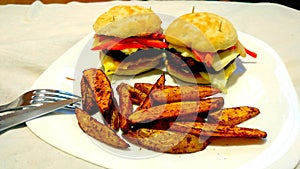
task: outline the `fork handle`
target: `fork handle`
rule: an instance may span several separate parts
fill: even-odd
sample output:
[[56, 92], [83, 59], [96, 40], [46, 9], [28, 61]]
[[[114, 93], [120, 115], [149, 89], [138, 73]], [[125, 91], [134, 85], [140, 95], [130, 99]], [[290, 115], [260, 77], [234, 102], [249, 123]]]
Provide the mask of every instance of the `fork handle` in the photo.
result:
[[[40, 105], [28, 105], [26, 106], [17, 106], [19, 107], [8, 108], [0, 109], [0, 115], [5, 114], [7, 112], [11, 111], [24, 110], [30, 108], [32, 108]], [[75, 106], [68, 105], [62, 108], [60, 109], [69, 110], [74, 110], [75, 108]]]
[[6, 112], [13, 111], [21, 110], [33, 107], [35, 106], [26, 105], [28, 106], [21, 106], [10, 108], [8, 108], [0, 109], [0, 115]]
[[1, 105], [0, 108], [0, 112], [3, 110], [7, 109], [9, 106], [9, 104], [4, 104], [6, 105]]

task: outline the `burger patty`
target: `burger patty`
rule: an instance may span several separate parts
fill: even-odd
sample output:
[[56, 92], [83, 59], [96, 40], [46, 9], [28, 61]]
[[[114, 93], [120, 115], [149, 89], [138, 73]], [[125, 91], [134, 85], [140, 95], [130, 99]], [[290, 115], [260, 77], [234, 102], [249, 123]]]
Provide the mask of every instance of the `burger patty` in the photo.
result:
[[161, 54], [162, 54], [162, 50], [160, 49], [148, 48], [150, 49], [140, 49], [133, 53], [129, 55], [126, 54], [119, 50], [104, 50], [103, 52], [107, 55], [112, 57], [117, 60], [121, 62], [123, 61], [125, 62], [129, 62], [136, 61], [142, 58], [148, 58], [155, 57]]
[[[193, 73], [202, 72], [207, 72], [212, 74], [216, 74], [223, 70], [217, 71], [215, 70], [211, 67], [206, 66], [203, 62], [199, 62], [194, 59], [191, 57], [185, 57], [181, 55], [181, 52], [178, 52], [176, 49], [172, 48], [167, 50], [166, 54], [169, 64], [173, 65], [172, 66], [184, 71], [188, 72], [192, 71]], [[234, 59], [228, 64], [223, 68], [225, 69], [236, 60]]]

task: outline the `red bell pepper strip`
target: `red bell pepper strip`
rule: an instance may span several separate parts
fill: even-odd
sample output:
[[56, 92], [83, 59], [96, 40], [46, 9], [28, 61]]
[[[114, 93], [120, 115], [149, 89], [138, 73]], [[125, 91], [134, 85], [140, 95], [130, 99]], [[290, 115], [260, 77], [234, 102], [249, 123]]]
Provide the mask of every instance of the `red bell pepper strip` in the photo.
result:
[[211, 67], [212, 66], [214, 54], [209, 52], [200, 52], [192, 49], [192, 53], [194, 54], [196, 60], [197, 60], [204, 63], [209, 67]]
[[116, 44], [110, 48], [108, 49], [111, 50], [120, 50], [132, 48], [145, 48], [146, 46], [142, 44], [138, 43], [118, 43]]
[[169, 46], [164, 42], [159, 40], [144, 38], [137, 38], [136, 40], [140, 43], [145, 45], [149, 47], [160, 48], [166, 48]]
[[[153, 39], [149, 37], [131, 37], [123, 39], [114, 37], [110, 37], [102, 35], [100, 35], [95, 37], [95, 38], [99, 38], [100, 44], [97, 46], [91, 49], [92, 50], [102, 50], [106, 49], [113, 50], [121, 50], [131, 48], [144, 48], [148, 47], [161, 48], [167, 48], [167, 44], [166, 43], [162, 41], [157, 39]], [[160, 38], [163, 36], [157, 35], [153, 35], [156, 36], [161, 36], [156, 38]]]
[[153, 33], [149, 36], [153, 39], [161, 40], [165, 39], [165, 36], [163, 34], [159, 33]]
[[101, 41], [99, 45], [92, 48], [91, 50], [103, 50], [112, 48], [112, 47], [120, 42], [118, 39], [117, 39], [111, 38], [113, 39], [108, 39]]
[[257, 58], [257, 53], [251, 51], [245, 48], [246, 53], [252, 57], [255, 58]]

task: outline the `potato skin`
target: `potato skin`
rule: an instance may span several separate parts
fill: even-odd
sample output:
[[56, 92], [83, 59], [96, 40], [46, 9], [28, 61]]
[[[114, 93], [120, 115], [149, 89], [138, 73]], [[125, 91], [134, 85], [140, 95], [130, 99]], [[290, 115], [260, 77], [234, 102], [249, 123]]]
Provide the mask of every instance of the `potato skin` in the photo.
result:
[[205, 123], [199, 122], [174, 122], [170, 128], [168, 129], [170, 130], [179, 132], [188, 133], [198, 136], [218, 137], [245, 138], [266, 138], [268, 134], [264, 131], [258, 129], [234, 126], [223, 126], [216, 124]]
[[[162, 74], [156, 82], [152, 87], [150, 90], [150, 93], [155, 90], [159, 89], [163, 89], [165, 84], [165, 74]], [[152, 107], [152, 102], [150, 98], [150, 97], [149, 93], [145, 99], [144, 99], [136, 110], [146, 109]]]
[[245, 106], [241, 106], [239, 107], [225, 108], [220, 111], [217, 111], [209, 114], [208, 118], [208, 122], [212, 123], [216, 123], [220, 125], [236, 125], [241, 123], [247, 120], [256, 116], [260, 113], [260, 110], [258, 108], [254, 107]]
[[81, 87], [82, 104], [82, 109], [90, 114], [93, 114], [99, 111], [98, 105], [97, 104], [95, 100], [94, 94], [87, 81], [85, 77], [83, 76], [80, 83]]
[[194, 86], [180, 86], [168, 87], [161, 90], [156, 90], [152, 92], [150, 96], [153, 101], [161, 103], [169, 103], [183, 101], [197, 101], [201, 99], [202, 98], [208, 97], [221, 92], [222, 91], [218, 89], [210, 86], [200, 86], [196, 85]]
[[205, 149], [209, 142], [205, 140], [199, 140], [199, 138], [195, 136], [190, 134], [171, 131], [165, 130], [158, 130], [152, 129], [142, 128], [135, 131], [128, 131], [127, 133], [123, 134], [123, 137], [128, 141], [132, 143], [153, 151], [167, 153], [175, 154], [190, 153], [197, 152]]
[[143, 109], [135, 112], [129, 116], [129, 120], [133, 123], [132, 124], [143, 122], [143, 123], [161, 119], [176, 117], [180, 115], [189, 115], [202, 113], [206, 113], [210, 111], [216, 111], [222, 109], [224, 104], [224, 99], [221, 97], [217, 97], [213, 98], [205, 99], [198, 101], [176, 102], [155, 106], [148, 109]]
[[81, 91], [83, 98], [83, 109], [88, 111], [91, 114], [96, 113], [98, 109], [102, 115], [105, 120], [106, 124], [111, 127], [115, 130], [118, 130], [119, 126], [118, 124], [119, 122], [119, 115], [117, 102], [115, 100], [112, 88], [109, 80], [102, 70], [94, 68], [89, 68], [91, 69], [84, 70], [81, 82]]
[[119, 95], [119, 113], [120, 111], [119, 118], [119, 125], [122, 130], [122, 131], [126, 132], [130, 127], [130, 122], [128, 121], [128, 117], [132, 114], [133, 110], [133, 105], [131, 99], [131, 95], [128, 89], [126, 84], [125, 83], [121, 83], [121, 84], [117, 86], [117, 91]]
[[122, 139], [118, 136], [114, 130], [107, 126], [99, 122], [88, 114], [88, 113], [79, 108], [76, 108], [75, 111], [77, 120], [80, 127], [85, 133], [99, 141], [116, 148], [125, 149], [129, 147], [129, 144], [128, 144]]

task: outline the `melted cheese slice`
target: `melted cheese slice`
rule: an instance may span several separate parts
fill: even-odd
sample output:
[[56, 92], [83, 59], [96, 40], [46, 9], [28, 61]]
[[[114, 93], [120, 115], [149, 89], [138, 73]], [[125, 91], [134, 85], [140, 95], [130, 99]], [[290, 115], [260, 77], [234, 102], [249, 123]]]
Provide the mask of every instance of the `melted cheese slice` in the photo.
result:
[[200, 72], [200, 75], [205, 79], [211, 82], [212, 85], [220, 89], [224, 93], [228, 92], [227, 91], [227, 86], [226, 88], [227, 82], [229, 78], [236, 69], [236, 63], [234, 62], [228, 66], [224, 71], [220, 71], [220, 73], [214, 74], [209, 74], [205, 72]]
[[120, 62], [112, 57], [106, 55], [102, 55], [101, 57], [102, 61], [102, 66], [104, 67], [104, 71], [106, 75], [110, 75], [115, 73], [119, 66]]

